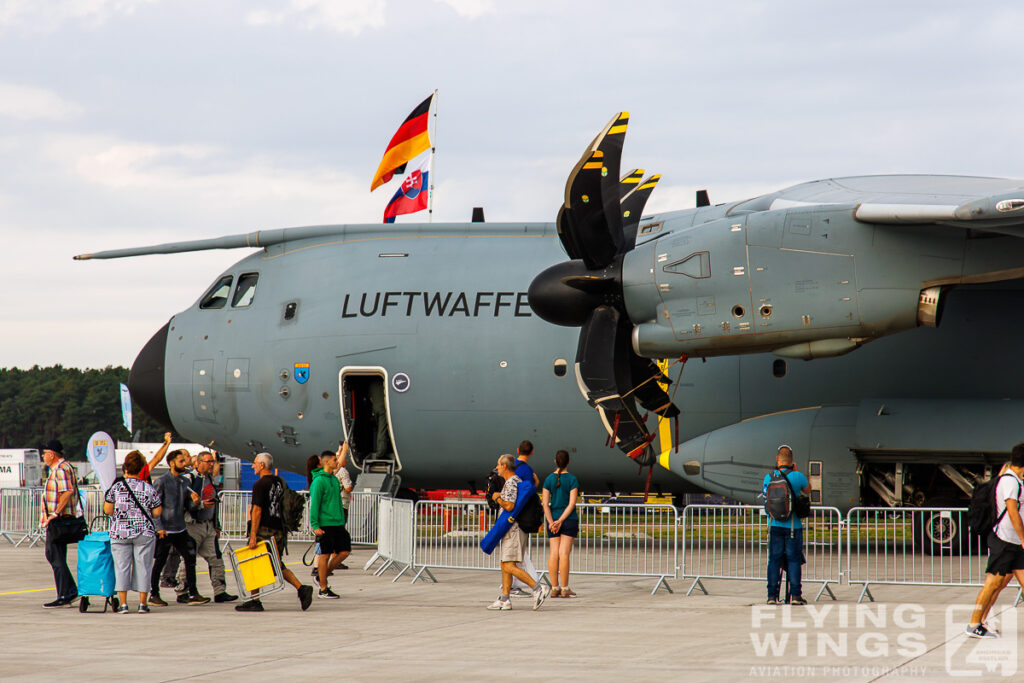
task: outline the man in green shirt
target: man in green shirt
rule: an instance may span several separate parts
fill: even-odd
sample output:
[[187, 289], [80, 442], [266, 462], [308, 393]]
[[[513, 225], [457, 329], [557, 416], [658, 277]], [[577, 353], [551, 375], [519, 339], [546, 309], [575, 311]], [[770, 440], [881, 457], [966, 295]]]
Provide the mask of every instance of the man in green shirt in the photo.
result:
[[321, 455], [321, 467], [313, 470], [310, 488], [310, 525], [320, 545], [318, 575], [320, 587], [319, 598], [336, 599], [340, 597], [331, 590], [327, 583], [327, 577], [334, 570], [349, 556], [351, 549], [351, 539], [345, 528], [345, 514], [342, 502], [340, 484], [335, 475], [338, 467], [337, 457], [333, 454]]

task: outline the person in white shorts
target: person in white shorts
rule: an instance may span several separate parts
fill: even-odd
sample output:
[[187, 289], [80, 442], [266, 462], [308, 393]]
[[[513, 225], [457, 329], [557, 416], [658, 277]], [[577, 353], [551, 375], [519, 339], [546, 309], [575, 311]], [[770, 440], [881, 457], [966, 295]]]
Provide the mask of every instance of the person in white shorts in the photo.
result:
[[[517, 563], [522, 561], [527, 542], [527, 534], [521, 530], [514, 522], [499, 543], [499, 557], [502, 574], [502, 594], [487, 608], [494, 610], [511, 610], [510, 591], [513, 577], [518, 578], [531, 588], [534, 602], [533, 609], [537, 610], [550, 594], [550, 587], [531, 578]], [[515, 460], [510, 454], [504, 454], [498, 460], [497, 468], [500, 476], [506, 481], [501, 492], [493, 494], [493, 498], [503, 510], [510, 512], [514, 510], [518, 492], [518, 484], [521, 480], [514, 474]]]

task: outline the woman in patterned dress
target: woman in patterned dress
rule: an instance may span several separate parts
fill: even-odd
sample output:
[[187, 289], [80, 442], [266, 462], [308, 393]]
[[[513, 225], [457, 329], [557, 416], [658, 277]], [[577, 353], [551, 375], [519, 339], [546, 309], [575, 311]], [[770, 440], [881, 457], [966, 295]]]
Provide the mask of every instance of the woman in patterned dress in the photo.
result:
[[123, 614], [128, 613], [127, 592], [130, 588], [140, 593], [139, 613], [149, 613], [147, 601], [153, 567], [156, 536], [153, 518], [162, 512], [160, 496], [152, 485], [139, 477], [146, 463], [140, 451], [132, 451], [126, 456], [123, 466], [124, 478], [116, 481], [105, 494], [104, 513], [111, 516], [110, 529], [111, 548], [115, 567], [115, 589], [118, 593], [120, 604], [118, 612]]

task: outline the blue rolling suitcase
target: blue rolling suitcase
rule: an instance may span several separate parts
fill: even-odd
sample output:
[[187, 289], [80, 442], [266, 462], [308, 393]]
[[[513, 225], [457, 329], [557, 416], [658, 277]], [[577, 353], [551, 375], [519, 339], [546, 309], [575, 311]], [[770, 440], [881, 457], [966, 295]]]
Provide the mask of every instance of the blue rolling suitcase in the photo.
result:
[[109, 533], [104, 531], [91, 533], [78, 542], [77, 569], [78, 590], [81, 597], [78, 610], [83, 613], [89, 610], [89, 596], [104, 597], [103, 612], [106, 612], [108, 604], [115, 614], [119, 603], [115, 590], [115, 575]]

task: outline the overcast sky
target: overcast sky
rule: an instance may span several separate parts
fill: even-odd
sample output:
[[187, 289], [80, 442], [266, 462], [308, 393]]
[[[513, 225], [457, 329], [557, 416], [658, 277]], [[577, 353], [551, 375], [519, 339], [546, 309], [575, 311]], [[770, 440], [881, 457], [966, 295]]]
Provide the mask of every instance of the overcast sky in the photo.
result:
[[707, 187], [715, 203], [743, 198], [819, 177], [872, 173], [919, 172], [1024, 177], [1024, 127], [1021, 123], [1024, 8], [1013, 2], [836, 2], [781, 0], [634, 2], [529, 0], [0, 0], [0, 367], [129, 365], [145, 342], [170, 316], [191, 304], [224, 268], [247, 254], [244, 250], [86, 262], [71, 261], [76, 253], [308, 224], [378, 222], [396, 183], [369, 193], [369, 183], [389, 139], [406, 115], [435, 88], [439, 90], [434, 220], [469, 220], [472, 206], [484, 206], [488, 220], [553, 220], [568, 172], [592, 136], [620, 109], [632, 112], [623, 163], [664, 175], [647, 208], [662, 210], [692, 207], [694, 190]]

